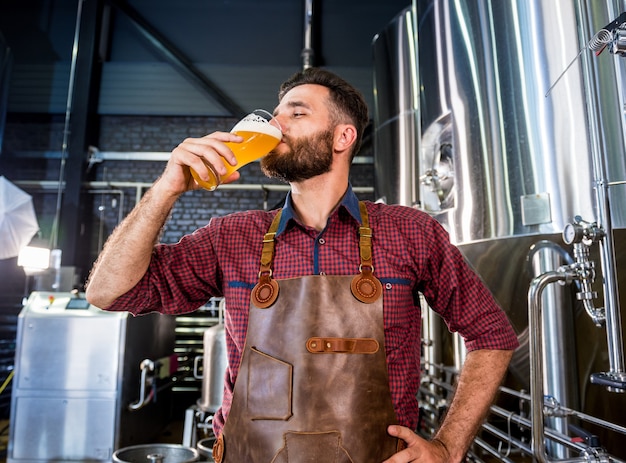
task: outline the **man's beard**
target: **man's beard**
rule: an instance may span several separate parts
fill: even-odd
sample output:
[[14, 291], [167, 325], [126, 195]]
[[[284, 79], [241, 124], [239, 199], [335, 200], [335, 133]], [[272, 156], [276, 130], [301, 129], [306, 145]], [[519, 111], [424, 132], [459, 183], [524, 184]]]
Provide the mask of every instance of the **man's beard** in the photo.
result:
[[334, 135], [333, 130], [327, 129], [307, 138], [291, 139], [287, 138], [287, 145], [291, 147], [289, 151], [279, 154], [272, 151], [261, 159], [260, 163], [263, 173], [270, 178], [276, 178], [288, 182], [300, 182], [317, 176], [329, 172], [332, 164], [333, 156], [333, 142]]

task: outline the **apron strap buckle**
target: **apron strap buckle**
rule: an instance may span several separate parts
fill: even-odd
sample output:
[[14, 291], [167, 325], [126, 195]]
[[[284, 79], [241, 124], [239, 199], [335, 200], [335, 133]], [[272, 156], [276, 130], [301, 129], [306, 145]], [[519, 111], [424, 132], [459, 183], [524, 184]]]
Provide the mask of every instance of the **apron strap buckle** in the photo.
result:
[[375, 302], [382, 294], [382, 285], [378, 279], [373, 275], [372, 254], [372, 232], [369, 226], [369, 218], [364, 201], [359, 203], [361, 215], [362, 225], [359, 229], [359, 239], [360, 259], [359, 274], [354, 277], [351, 283], [351, 289], [352, 293], [357, 300], [367, 304]]

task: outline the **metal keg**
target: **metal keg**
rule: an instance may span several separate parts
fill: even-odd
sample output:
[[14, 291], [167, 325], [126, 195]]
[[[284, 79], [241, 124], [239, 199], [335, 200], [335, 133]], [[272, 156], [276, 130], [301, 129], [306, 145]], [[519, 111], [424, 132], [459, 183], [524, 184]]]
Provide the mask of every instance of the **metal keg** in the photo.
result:
[[201, 456], [210, 462], [214, 462], [212, 450], [216, 440], [215, 436], [211, 436], [200, 440], [197, 444], [197, 448]]
[[194, 462], [199, 460], [199, 452], [195, 449], [177, 444], [148, 444], [132, 446], [120, 449], [113, 453], [113, 463], [181, 463]]
[[215, 413], [222, 403], [224, 378], [227, 365], [227, 360], [224, 323], [219, 323], [205, 330], [203, 340], [203, 364], [202, 387], [202, 395], [197, 404], [199, 408], [203, 411], [211, 413]]

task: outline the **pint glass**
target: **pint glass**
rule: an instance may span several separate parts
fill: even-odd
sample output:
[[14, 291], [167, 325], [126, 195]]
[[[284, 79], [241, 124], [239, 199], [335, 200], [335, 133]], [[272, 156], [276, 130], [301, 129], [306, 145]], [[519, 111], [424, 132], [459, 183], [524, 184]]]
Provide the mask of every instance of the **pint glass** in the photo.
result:
[[191, 173], [198, 185], [208, 190], [214, 190], [225, 179], [238, 169], [247, 164], [266, 155], [279, 144], [282, 138], [282, 133], [278, 123], [269, 112], [262, 110], [255, 110], [240, 121], [234, 126], [231, 132], [243, 137], [242, 143], [233, 143], [229, 142], [225, 143], [233, 152], [238, 162], [234, 167], [224, 160], [224, 164], [228, 172], [220, 177], [209, 164], [205, 163], [210, 176], [209, 181], [202, 180], [194, 170], [190, 169]]

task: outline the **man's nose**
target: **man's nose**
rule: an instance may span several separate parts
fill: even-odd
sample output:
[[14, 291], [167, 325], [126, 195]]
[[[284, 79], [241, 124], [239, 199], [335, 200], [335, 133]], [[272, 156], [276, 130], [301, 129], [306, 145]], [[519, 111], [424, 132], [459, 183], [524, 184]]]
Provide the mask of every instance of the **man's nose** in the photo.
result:
[[286, 132], [288, 123], [288, 119], [280, 115], [275, 115], [273, 119], [276, 121], [280, 128], [283, 134]]

